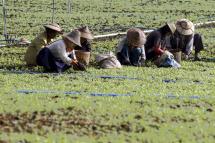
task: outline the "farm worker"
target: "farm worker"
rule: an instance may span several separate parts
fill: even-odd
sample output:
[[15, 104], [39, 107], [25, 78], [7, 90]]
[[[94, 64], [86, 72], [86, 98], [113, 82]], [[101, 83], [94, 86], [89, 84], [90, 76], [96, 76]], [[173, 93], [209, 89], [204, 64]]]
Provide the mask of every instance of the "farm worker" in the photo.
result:
[[144, 66], [146, 57], [145, 55], [145, 51], [144, 46], [146, 39], [146, 37], [144, 33], [141, 29], [136, 28], [132, 28], [127, 31], [126, 37], [121, 40], [116, 49], [116, 54], [117, 58], [123, 66], [124, 65], [142, 66]]
[[56, 41], [48, 45], [44, 48], [42, 48], [37, 56], [37, 63], [39, 66], [43, 66], [46, 71], [51, 72], [56, 72], [60, 73], [63, 72], [72, 66], [73, 66], [74, 70], [85, 70], [85, 66], [77, 61], [74, 51], [74, 47], [78, 45], [79, 46], [81, 46], [80, 39], [80, 32], [77, 30], [75, 30], [62, 36], [62, 39]]
[[27, 65], [30, 66], [36, 66], [36, 57], [39, 51], [47, 45], [52, 42], [53, 42], [53, 38], [55, 38], [58, 34], [62, 34], [62, 30], [60, 26], [58, 24], [52, 23], [53, 24], [44, 25], [45, 29], [46, 30], [41, 33], [33, 40], [32, 41], [25, 54], [24, 59]]
[[151, 32], [147, 37], [145, 45], [146, 59], [149, 60], [154, 61], [164, 53], [166, 48], [166, 38], [170, 35], [174, 33], [176, 29], [176, 27], [174, 23], [166, 23], [165, 25]]
[[194, 29], [195, 29], [194, 25], [190, 20], [186, 19], [181, 19], [176, 22], [176, 31], [173, 36], [171, 36], [170, 40], [172, 49], [178, 49], [182, 51], [185, 55], [185, 59], [188, 59], [189, 55], [190, 55], [193, 49], [194, 46], [195, 48], [195, 54], [194, 59], [196, 60], [200, 60], [199, 54], [201, 50], [205, 49], [204, 48], [201, 35], [196, 33], [195, 35], [194, 31], [195, 33]]
[[76, 46], [75, 49], [75, 53], [78, 60], [80, 62], [86, 65], [88, 65], [90, 60], [91, 46], [91, 40], [93, 40], [93, 36], [91, 32], [87, 26], [82, 26], [84, 27], [81, 27], [77, 29], [81, 34], [80, 43], [81, 41], [81, 48], [80, 46]]
[[81, 50], [90, 52], [91, 50], [91, 45], [90, 40], [93, 40], [93, 36], [91, 32], [88, 27], [89, 26], [84, 26], [77, 29], [81, 34], [81, 38], [80, 39], [81, 43], [81, 47], [77, 46], [76, 45], [75, 50]]

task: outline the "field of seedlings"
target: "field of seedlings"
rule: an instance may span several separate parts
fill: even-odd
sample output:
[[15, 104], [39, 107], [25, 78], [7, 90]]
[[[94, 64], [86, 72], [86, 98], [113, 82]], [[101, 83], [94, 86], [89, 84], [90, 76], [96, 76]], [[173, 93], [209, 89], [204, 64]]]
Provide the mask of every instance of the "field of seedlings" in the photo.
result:
[[[91, 142], [124, 143], [207, 143], [214, 143], [215, 137], [215, 26], [206, 26], [195, 30], [202, 35], [206, 49], [201, 53], [202, 61], [182, 61], [180, 69], [159, 68], [148, 62], [146, 67], [137, 67], [125, 66], [121, 69], [99, 69], [94, 60], [95, 54], [114, 51], [120, 38], [111, 39], [104, 41], [94, 41], [90, 64], [86, 72], [78, 72], [71, 69], [62, 74], [44, 73], [42, 67], [28, 68], [23, 60], [26, 47], [0, 47], [0, 143], [62, 143], [81, 142], [86, 143]], [[181, 18], [186, 18], [196, 23], [211, 21], [215, 20], [214, 0], [119, 0], [71, 0], [71, 10], [66, 0], [55, 0], [54, 9], [54, 15], [52, 0], [5, 0], [7, 12], [7, 33], [12, 34], [32, 40], [43, 28], [43, 24], [52, 22], [52, 16], [55, 23], [59, 23], [66, 32], [82, 25], [88, 25], [95, 35], [119, 32], [124, 32], [131, 27], [140, 27], [144, 29], [155, 29], [170, 21], [175, 21]], [[2, 3], [0, 3], [0, 39], [3, 39], [4, 24], [2, 10]]]

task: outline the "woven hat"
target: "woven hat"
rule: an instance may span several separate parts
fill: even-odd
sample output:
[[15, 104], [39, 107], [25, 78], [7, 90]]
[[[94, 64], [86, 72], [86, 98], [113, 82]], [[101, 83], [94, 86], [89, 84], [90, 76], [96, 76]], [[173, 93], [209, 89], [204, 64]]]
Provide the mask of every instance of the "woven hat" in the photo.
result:
[[81, 32], [81, 37], [91, 40], [94, 38], [91, 32], [88, 27], [89, 26], [84, 26], [77, 29]]
[[171, 22], [167, 22], [166, 24], [167, 24], [173, 34], [176, 30], [176, 28], [175, 23]]
[[143, 31], [137, 28], [132, 28], [128, 30], [127, 33], [127, 37], [128, 43], [132, 45], [132, 46], [136, 46], [139, 47], [145, 44], [146, 38], [146, 37]]
[[60, 33], [62, 33], [62, 29], [61, 28], [58, 24], [54, 23], [52, 23], [50, 24], [44, 25], [45, 28], [47, 28], [51, 29]]
[[186, 19], [181, 19], [177, 21], [176, 24], [176, 29], [180, 34], [185, 35], [190, 35], [194, 33], [194, 24], [190, 21]]
[[24, 38], [19, 38], [21, 39], [17, 42], [20, 44], [30, 44], [31, 42]]
[[82, 47], [80, 41], [80, 35], [81, 35], [79, 31], [78, 30], [74, 30], [74, 31], [68, 33], [62, 36], [64, 38], [66, 38], [71, 42], [81, 47]]

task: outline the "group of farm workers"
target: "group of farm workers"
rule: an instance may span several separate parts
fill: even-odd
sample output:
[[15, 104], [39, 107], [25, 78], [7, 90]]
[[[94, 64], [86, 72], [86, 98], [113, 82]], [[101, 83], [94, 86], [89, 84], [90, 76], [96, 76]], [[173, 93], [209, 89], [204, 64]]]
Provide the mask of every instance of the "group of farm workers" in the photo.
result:
[[[160, 67], [171, 67], [178, 66], [180, 62], [180, 58], [173, 62], [170, 60], [174, 61], [174, 57], [172, 53], [182, 52], [185, 58], [188, 59], [194, 47], [195, 48], [195, 52], [194, 56], [195, 60], [200, 60], [199, 54], [204, 48], [201, 36], [194, 32], [194, 24], [187, 19], [181, 19], [176, 21], [176, 23], [167, 23], [163, 26], [153, 31], [146, 37], [145, 32], [138, 28], [130, 28], [127, 32], [126, 36], [121, 40], [116, 48], [115, 55], [116, 58], [121, 65], [144, 66], [147, 61], [151, 61]], [[91, 53], [91, 42], [94, 38], [93, 35], [87, 26], [85, 26], [72, 30], [69, 33], [63, 34], [61, 27], [57, 24], [53, 23], [52, 24], [44, 25], [45, 30], [41, 33], [32, 41], [25, 54], [24, 60], [25, 60], [28, 66], [43, 66], [46, 72], [56, 72], [60, 73], [63, 72], [71, 67], [75, 70], [79, 70], [83, 71], [86, 70], [86, 65], [83, 61], [79, 61], [83, 55], [79, 54], [77, 56], [77, 51], [81, 51]], [[54, 38], [62, 33], [62, 38], [53, 42]]]
[[28, 66], [43, 66], [46, 71], [49, 72], [59, 72], [57, 73], [63, 72], [69, 68], [72, 67], [76, 70], [86, 70], [85, 65], [79, 62], [76, 57], [75, 52], [75, 50], [83, 49], [86, 51], [91, 51], [91, 49], [89, 41], [93, 39], [93, 36], [88, 28], [89, 27], [82, 27], [74, 30], [68, 33], [61, 36], [63, 38], [53, 42], [53, 38], [60, 34], [63, 34], [61, 27], [57, 24], [53, 23], [51, 24], [45, 25], [45, 31], [41, 33], [32, 41], [25, 54], [24, 60], [25, 60]]

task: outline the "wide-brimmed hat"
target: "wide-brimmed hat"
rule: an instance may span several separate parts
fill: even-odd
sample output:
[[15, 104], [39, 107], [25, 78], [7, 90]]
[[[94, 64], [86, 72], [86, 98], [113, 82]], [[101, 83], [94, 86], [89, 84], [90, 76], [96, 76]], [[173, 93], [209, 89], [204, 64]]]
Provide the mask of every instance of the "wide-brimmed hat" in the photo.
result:
[[73, 43], [81, 47], [80, 39], [80, 35], [81, 35], [79, 31], [77, 30], [73, 30], [73, 31], [63, 35], [63, 36], [61, 37], [66, 38]]
[[88, 27], [89, 26], [84, 26], [77, 29], [81, 32], [81, 37], [91, 40], [94, 38], [91, 32]]
[[176, 31], [176, 27], [175, 23], [171, 22], [167, 22], [166, 24], [167, 24], [172, 33], [172, 34]]
[[18, 42], [18, 44], [22, 44], [20, 45], [24, 44], [28, 44], [32, 43], [28, 40], [24, 38], [20, 38]]
[[137, 28], [132, 28], [128, 30], [127, 33], [127, 37], [128, 43], [132, 45], [132, 46], [136, 46], [139, 47], [145, 44], [146, 40], [146, 37], [144, 33], [141, 29]]
[[190, 35], [194, 33], [194, 25], [190, 20], [186, 19], [181, 19], [177, 21], [176, 24], [176, 29], [180, 34], [185, 35]]
[[55, 23], [50, 23], [52, 24], [48, 24], [44, 25], [44, 27], [58, 32], [62, 34], [62, 30], [60, 26], [59, 25]]

